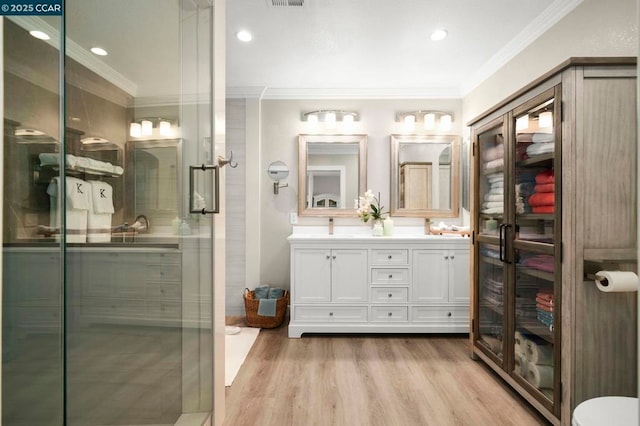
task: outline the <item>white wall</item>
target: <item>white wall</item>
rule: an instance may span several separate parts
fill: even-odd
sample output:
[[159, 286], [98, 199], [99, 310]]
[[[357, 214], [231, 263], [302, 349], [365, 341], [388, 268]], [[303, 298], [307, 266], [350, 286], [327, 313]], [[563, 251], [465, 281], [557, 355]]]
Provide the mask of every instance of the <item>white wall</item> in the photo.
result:
[[638, 43], [637, 0], [585, 0], [580, 5], [556, 24], [490, 77], [463, 98], [464, 123], [468, 122], [496, 104], [522, 87], [571, 57], [592, 56], [636, 56]]
[[[293, 227], [289, 224], [289, 212], [297, 212], [297, 189], [298, 163], [297, 135], [310, 132], [306, 122], [301, 121], [301, 113], [321, 109], [341, 109], [357, 111], [360, 115], [360, 121], [355, 123], [352, 133], [367, 134], [368, 156], [367, 166], [368, 170], [367, 187], [375, 192], [380, 192], [382, 205], [389, 211], [390, 189], [390, 134], [402, 133], [402, 125], [395, 122], [396, 113], [426, 109], [452, 111], [454, 118], [453, 129], [445, 133], [461, 135], [463, 124], [461, 118], [461, 100], [399, 100], [263, 100], [261, 118], [261, 147], [260, 167], [264, 170], [272, 161], [281, 160], [289, 166], [290, 174], [287, 180], [289, 187], [281, 189], [279, 195], [274, 195], [272, 182], [264, 171], [260, 174], [260, 185], [256, 188], [247, 188], [247, 196], [256, 199], [261, 198], [259, 213], [261, 222], [260, 249], [261, 254], [260, 277], [261, 283], [289, 287], [289, 247], [286, 239]], [[299, 225], [327, 224], [327, 218], [299, 217]], [[360, 224], [358, 218], [335, 218], [335, 225]], [[422, 219], [398, 218], [396, 224], [422, 224]], [[315, 133], [341, 133], [341, 128], [331, 132], [319, 131]], [[255, 145], [248, 145], [247, 150], [256, 149]], [[455, 218], [447, 222], [458, 223]], [[247, 265], [252, 263], [247, 258]], [[416, 125], [417, 133], [421, 133]]]

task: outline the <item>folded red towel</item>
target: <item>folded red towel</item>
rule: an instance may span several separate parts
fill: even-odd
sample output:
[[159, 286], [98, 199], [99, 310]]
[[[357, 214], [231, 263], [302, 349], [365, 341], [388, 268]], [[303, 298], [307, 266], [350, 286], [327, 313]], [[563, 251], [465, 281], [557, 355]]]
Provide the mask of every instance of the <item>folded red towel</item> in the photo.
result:
[[535, 193], [528, 198], [529, 205], [533, 207], [538, 206], [553, 206], [554, 204], [555, 194], [552, 192], [545, 192], [541, 193]]
[[554, 192], [554, 188], [555, 184], [554, 183], [551, 183], [547, 184], [539, 184], [534, 186], [534, 192], [539, 193], [543, 193]]
[[536, 207], [532, 207], [532, 213], [543, 214], [549, 214], [554, 213], [554, 206], [534, 206]]
[[552, 299], [551, 301], [538, 297], [536, 297], [536, 301], [539, 305], [540, 304], [550, 307], [554, 307], [554, 303]]
[[537, 308], [547, 312], [552, 312], [554, 311], [553, 307], [549, 307], [549, 306], [538, 303], [536, 305]]
[[536, 184], [543, 184], [554, 183], [554, 171], [552, 170], [543, 170], [537, 174], [535, 178], [536, 182]]
[[545, 291], [541, 291], [536, 294], [536, 297], [540, 298], [549, 302], [553, 302], [554, 298], [554, 294], [552, 290], [543, 290]]

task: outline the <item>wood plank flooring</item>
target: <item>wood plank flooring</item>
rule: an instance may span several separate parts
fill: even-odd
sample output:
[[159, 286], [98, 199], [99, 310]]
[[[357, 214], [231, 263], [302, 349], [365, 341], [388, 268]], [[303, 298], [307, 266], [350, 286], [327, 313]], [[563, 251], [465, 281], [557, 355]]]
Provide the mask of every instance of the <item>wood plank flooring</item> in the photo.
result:
[[548, 423], [481, 362], [471, 360], [467, 335], [305, 335], [300, 339], [288, 339], [286, 324], [274, 330], [262, 330], [232, 386], [226, 389], [226, 426], [343, 425], [417, 426], [422, 425], [492, 425], [544, 425]]

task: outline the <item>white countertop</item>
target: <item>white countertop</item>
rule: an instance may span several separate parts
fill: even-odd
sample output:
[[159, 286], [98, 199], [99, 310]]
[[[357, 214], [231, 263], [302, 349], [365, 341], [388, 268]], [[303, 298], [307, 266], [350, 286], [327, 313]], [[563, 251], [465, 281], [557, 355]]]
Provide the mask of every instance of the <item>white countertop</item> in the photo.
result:
[[396, 242], [424, 242], [428, 241], [439, 242], [450, 242], [459, 244], [470, 243], [470, 238], [454, 234], [438, 235], [424, 234], [424, 227], [395, 227], [392, 236], [372, 236], [371, 226], [338, 226], [334, 227], [333, 234], [329, 234], [329, 230], [328, 226], [294, 226], [292, 234], [287, 239], [291, 242], [314, 241], [337, 241]]

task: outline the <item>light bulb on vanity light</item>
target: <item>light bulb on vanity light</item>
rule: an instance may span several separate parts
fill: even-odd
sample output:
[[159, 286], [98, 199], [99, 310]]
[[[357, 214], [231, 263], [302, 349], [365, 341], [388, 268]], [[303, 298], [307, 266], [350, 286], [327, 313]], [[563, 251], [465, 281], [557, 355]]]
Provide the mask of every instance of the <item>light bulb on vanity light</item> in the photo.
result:
[[328, 112], [325, 114], [325, 118], [326, 128], [330, 129], [334, 129], [336, 125], [336, 116], [335, 112]]
[[169, 136], [171, 133], [171, 123], [168, 121], [161, 120], [160, 122], [159, 120], [159, 132], [161, 136]]
[[147, 120], [142, 120], [141, 123], [141, 132], [143, 136], [148, 136], [152, 135], [153, 130], [153, 126], [151, 121]]
[[141, 137], [142, 133], [142, 131], [140, 123], [131, 123], [130, 126], [130, 136], [133, 137]]
[[539, 128], [549, 128], [553, 127], [553, 113], [550, 111], [540, 112], [538, 119], [539, 117], [539, 123], [538, 121]]
[[424, 115], [424, 129], [427, 130], [431, 130], [435, 128], [435, 114], [431, 113], [428, 113]]
[[443, 131], [447, 131], [451, 129], [452, 125], [452, 119], [451, 115], [447, 114], [445, 114], [441, 116], [440, 121], [440, 126]]
[[411, 115], [406, 115], [404, 118], [404, 128], [405, 132], [413, 132], [415, 128], [415, 121], [416, 119], [414, 115], [410, 114]]
[[352, 114], [348, 114], [344, 115], [342, 120], [343, 122], [343, 127], [345, 131], [350, 131], [353, 129], [354, 117]]

